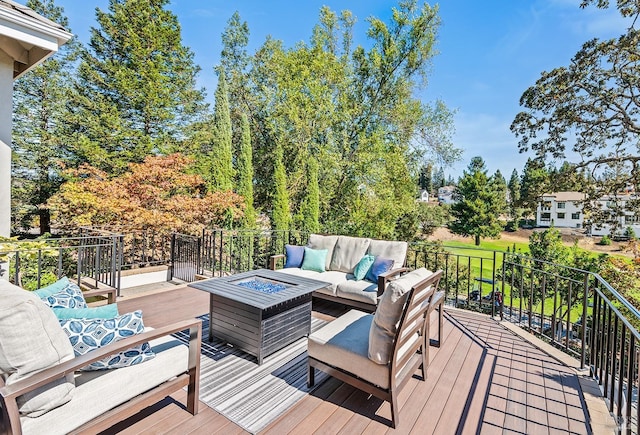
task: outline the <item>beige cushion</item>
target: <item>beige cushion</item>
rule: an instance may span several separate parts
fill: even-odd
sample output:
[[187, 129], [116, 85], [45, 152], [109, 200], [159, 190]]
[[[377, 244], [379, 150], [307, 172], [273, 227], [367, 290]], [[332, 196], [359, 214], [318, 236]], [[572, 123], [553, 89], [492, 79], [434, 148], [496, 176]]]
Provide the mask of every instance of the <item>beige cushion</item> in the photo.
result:
[[308, 337], [308, 355], [332, 366], [341, 368], [383, 388], [389, 388], [389, 367], [375, 363], [368, 358], [368, 339], [373, 317], [373, 315], [356, 310], [351, 310], [312, 334]]
[[334, 248], [338, 239], [338, 236], [326, 236], [314, 234], [309, 235], [308, 247], [314, 249], [328, 249], [326, 264], [325, 270], [331, 270], [330, 267]]
[[368, 354], [370, 359], [379, 364], [388, 364], [392, 355], [393, 342], [408, 293], [412, 287], [432, 274], [433, 273], [425, 268], [421, 268], [408, 273], [397, 279], [390, 282], [384, 292], [378, 304], [373, 322], [371, 326], [369, 341], [369, 350]]
[[[49, 367], [74, 358], [74, 353], [68, 338], [61, 328], [53, 311], [35, 295], [0, 278], [0, 372], [7, 386]], [[74, 388], [73, 375], [50, 383], [18, 398], [18, 404], [21, 414], [36, 417], [71, 400]]]
[[45, 414], [38, 418], [20, 418], [24, 434], [65, 434], [99, 416], [111, 409], [145, 392], [185, 371], [188, 364], [188, 347], [178, 340], [171, 337], [163, 337], [149, 342], [156, 357], [143, 363], [118, 369], [88, 372], [78, 372], [76, 379], [77, 386], [70, 402]]
[[377, 303], [377, 293], [378, 285], [365, 280], [355, 281], [351, 275], [351, 279], [337, 285], [337, 296], [352, 300], [372, 304], [374, 307]]
[[354, 269], [358, 263], [367, 252], [369, 245], [369, 239], [363, 238], [343, 236], [339, 236], [333, 251], [333, 255], [328, 270], [337, 271], [348, 273], [353, 273]]
[[395, 269], [403, 266], [405, 262], [408, 247], [408, 243], [404, 241], [392, 241], [374, 240], [372, 239], [369, 244], [368, 254], [385, 258], [392, 259], [394, 263], [391, 269]]

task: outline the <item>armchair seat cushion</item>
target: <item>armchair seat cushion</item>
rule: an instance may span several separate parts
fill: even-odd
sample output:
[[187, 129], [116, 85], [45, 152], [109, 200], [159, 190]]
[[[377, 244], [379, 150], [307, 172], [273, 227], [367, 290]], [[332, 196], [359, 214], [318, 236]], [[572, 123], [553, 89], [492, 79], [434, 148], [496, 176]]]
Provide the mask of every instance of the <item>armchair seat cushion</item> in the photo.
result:
[[72, 399], [63, 406], [56, 408], [37, 418], [21, 417], [22, 430], [26, 434], [65, 434], [99, 416], [122, 403], [135, 397], [147, 391], [185, 371], [188, 359], [188, 347], [178, 340], [170, 337], [163, 337], [149, 342], [156, 357], [141, 364], [110, 370], [87, 372], [78, 372], [75, 379], [76, 387]]
[[382, 388], [389, 388], [389, 367], [374, 363], [368, 356], [369, 344], [367, 340], [373, 319], [373, 315], [356, 310], [351, 310], [309, 336], [308, 341], [308, 356], [324, 362], [330, 361], [331, 366], [340, 368], [354, 374], [363, 379]]

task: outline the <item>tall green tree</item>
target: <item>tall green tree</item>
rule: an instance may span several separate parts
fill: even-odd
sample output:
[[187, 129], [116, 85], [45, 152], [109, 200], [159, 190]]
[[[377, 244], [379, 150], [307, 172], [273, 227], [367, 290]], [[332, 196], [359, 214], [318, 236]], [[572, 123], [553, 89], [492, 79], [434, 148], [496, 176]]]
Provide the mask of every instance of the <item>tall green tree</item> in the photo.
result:
[[518, 226], [518, 221], [522, 214], [522, 210], [520, 207], [520, 193], [521, 189], [520, 178], [516, 168], [512, 172], [512, 173], [507, 186], [509, 194], [509, 202], [508, 206], [509, 212], [509, 216], [511, 221], [509, 229], [516, 230]]
[[299, 229], [302, 231], [311, 232], [318, 232], [320, 228], [319, 219], [319, 206], [320, 200], [319, 196], [318, 173], [318, 166], [317, 161], [312, 157], [307, 164], [307, 169], [308, 185], [300, 208], [301, 222]]
[[[549, 162], [575, 157], [572, 163], [575, 169], [597, 174], [607, 172], [618, 175], [614, 177], [588, 180], [595, 187], [586, 190], [592, 200], [606, 194], [615, 194], [621, 187], [631, 183], [636, 189], [640, 186], [640, 147], [637, 139], [640, 132], [640, 105], [636, 96], [640, 93], [640, 33], [636, 27], [640, 13], [640, 4], [636, 1], [617, 0], [616, 5], [621, 15], [628, 18], [629, 25], [619, 37], [605, 40], [595, 38], [585, 42], [566, 66], [560, 66], [542, 74], [535, 84], [526, 90], [519, 101], [524, 110], [516, 115], [511, 128], [519, 140], [518, 145], [521, 152], [533, 151], [537, 158]], [[583, 0], [580, 7], [594, 5], [599, 8], [608, 8], [610, 2], [606, 0]], [[640, 212], [640, 203], [631, 205]], [[589, 208], [592, 201], [586, 201], [585, 210]]]
[[283, 162], [283, 154], [282, 147], [277, 145], [274, 153], [273, 188], [273, 194], [271, 216], [271, 226], [273, 230], [277, 231], [290, 230], [291, 215], [289, 199], [289, 194], [287, 188], [287, 177]]
[[546, 193], [550, 185], [549, 172], [541, 160], [528, 159], [526, 163], [521, 177], [519, 205], [528, 216], [535, 215], [535, 213], [540, 196]]
[[501, 201], [501, 213], [507, 213], [507, 197], [508, 187], [506, 181], [504, 177], [499, 169], [497, 169], [493, 176], [490, 179], [493, 188]]
[[91, 28], [91, 37], [88, 49], [83, 54], [74, 98], [69, 106], [73, 115], [68, 120], [69, 127], [74, 134], [73, 153], [78, 162], [87, 162], [110, 173], [120, 173], [126, 169], [129, 162], [140, 162], [148, 155], [175, 148], [183, 140], [188, 128], [202, 110], [203, 93], [196, 89], [196, 78], [199, 68], [195, 65], [193, 52], [182, 44], [181, 30], [176, 16], [166, 8], [170, 0], [109, 0], [108, 11], [96, 10], [97, 27]]
[[210, 152], [208, 157], [209, 161], [209, 173], [204, 176], [208, 181], [210, 191], [224, 191], [233, 189], [234, 172], [233, 165], [232, 132], [229, 104], [225, 75], [224, 71], [219, 70], [219, 74], [218, 83], [215, 94], [215, 102], [212, 126], [212, 143]]
[[256, 223], [256, 215], [253, 203], [253, 175], [252, 150], [249, 121], [247, 116], [244, 113], [241, 118], [241, 134], [240, 151], [237, 160], [237, 172], [236, 193], [240, 195], [244, 198], [245, 207], [244, 220], [244, 226], [247, 228], [254, 228]]
[[[21, 77], [14, 83], [13, 104], [13, 141], [12, 206], [15, 229], [31, 229], [33, 219], [37, 218], [40, 234], [51, 232], [51, 218], [47, 200], [57, 192], [63, 180], [61, 175], [62, 163], [68, 154], [69, 137], [62, 127], [66, 124], [69, 113], [65, 105], [69, 98], [74, 78], [74, 69], [80, 47], [78, 41], [74, 37], [59, 49], [56, 54]], [[67, 18], [62, 7], [56, 5], [53, 0], [28, 0], [26, 6], [43, 16], [63, 26], [69, 30]]]
[[503, 222], [498, 218], [504, 207], [504, 191], [500, 192], [496, 189], [496, 185], [487, 174], [485, 163], [481, 157], [474, 157], [460, 179], [454, 194], [455, 203], [451, 207], [451, 213], [453, 220], [449, 226], [452, 232], [465, 236], [473, 236], [478, 247], [482, 237], [498, 237], [504, 226]]
[[[414, 98], [415, 93], [423, 84], [431, 63], [439, 21], [437, 8], [413, 0], [400, 3], [387, 23], [377, 18], [370, 18], [367, 49], [361, 46], [353, 47], [352, 34], [356, 19], [347, 11], [338, 14], [325, 7], [321, 9], [319, 23], [314, 29], [309, 43], [302, 42], [287, 50], [280, 41], [268, 39], [252, 58], [249, 77], [250, 98], [256, 173], [256, 199], [260, 205], [272, 200], [270, 196], [275, 143], [282, 146], [293, 215], [297, 215], [303, 205], [307, 181], [306, 162], [317, 158], [319, 171], [321, 230], [394, 238], [398, 220], [414, 208], [415, 184], [422, 163], [430, 152], [454, 148], [446, 134], [441, 134], [440, 120], [452, 118], [452, 113], [442, 104], [427, 105]], [[426, 141], [425, 132], [433, 133]]]

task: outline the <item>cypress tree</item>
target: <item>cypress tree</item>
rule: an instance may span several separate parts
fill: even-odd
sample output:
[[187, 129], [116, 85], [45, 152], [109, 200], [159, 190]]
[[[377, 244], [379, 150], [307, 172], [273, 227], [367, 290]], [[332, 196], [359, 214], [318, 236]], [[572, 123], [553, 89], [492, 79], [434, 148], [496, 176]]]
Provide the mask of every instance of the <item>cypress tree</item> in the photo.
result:
[[278, 142], [274, 151], [274, 161], [273, 182], [274, 190], [272, 200], [271, 226], [273, 231], [285, 231], [290, 229], [290, 203], [289, 194], [287, 188], [287, 179], [285, 169], [283, 162], [283, 152], [282, 147]]
[[233, 186], [232, 141], [232, 131], [228, 95], [225, 76], [224, 72], [220, 68], [218, 83], [215, 94], [215, 101], [213, 121], [213, 133], [212, 148], [210, 156], [210, 172], [208, 179], [210, 180], [209, 187], [210, 191], [221, 191], [232, 190]]
[[301, 230], [309, 232], [319, 232], [319, 221], [320, 205], [319, 196], [318, 173], [318, 164], [316, 158], [310, 157], [307, 164], [308, 176], [308, 184], [301, 204], [302, 224]]
[[241, 115], [241, 133], [240, 150], [237, 161], [237, 184], [236, 193], [244, 197], [245, 209], [245, 215], [244, 220], [246, 229], [255, 227], [256, 217], [255, 210], [253, 204], [253, 174], [252, 151], [249, 120], [245, 113]]

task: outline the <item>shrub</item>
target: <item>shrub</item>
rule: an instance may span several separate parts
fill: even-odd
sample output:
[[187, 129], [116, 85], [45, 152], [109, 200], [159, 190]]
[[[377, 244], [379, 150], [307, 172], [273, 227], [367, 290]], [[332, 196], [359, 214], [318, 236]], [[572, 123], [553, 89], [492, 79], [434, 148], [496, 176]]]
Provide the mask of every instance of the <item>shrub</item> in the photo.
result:
[[597, 244], [605, 246], [607, 245], [611, 245], [611, 240], [609, 236], [607, 235], [603, 235], [599, 243]]

